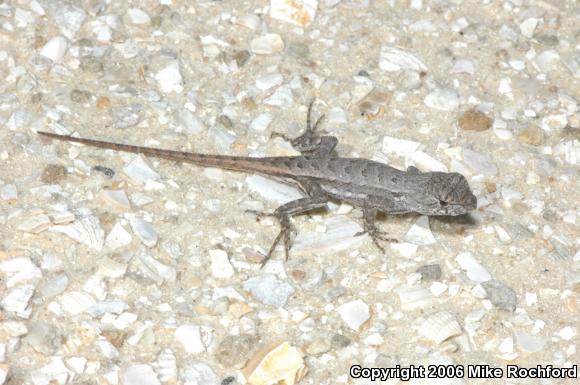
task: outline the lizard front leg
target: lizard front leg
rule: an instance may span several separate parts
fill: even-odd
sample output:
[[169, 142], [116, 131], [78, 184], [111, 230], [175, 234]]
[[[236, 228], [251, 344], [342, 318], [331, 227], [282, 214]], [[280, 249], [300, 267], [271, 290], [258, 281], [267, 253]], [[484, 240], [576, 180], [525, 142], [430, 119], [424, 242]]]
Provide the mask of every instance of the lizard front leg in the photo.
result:
[[363, 231], [355, 234], [355, 236], [359, 236], [364, 234], [368, 234], [371, 238], [376, 247], [384, 253], [385, 251], [384, 247], [378, 241], [389, 242], [398, 242], [398, 240], [394, 238], [389, 238], [386, 233], [380, 230], [376, 226], [376, 219], [377, 209], [367, 207], [363, 207]]
[[293, 147], [304, 155], [314, 157], [326, 157], [330, 155], [338, 143], [338, 139], [333, 136], [318, 136], [316, 132], [325, 115], [319, 117], [313, 127], [311, 117], [314, 100], [312, 100], [308, 108], [306, 129], [303, 134], [293, 139], [288, 138], [285, 134], [276, 133], [272, 136], [277, 136], [289, 141]]

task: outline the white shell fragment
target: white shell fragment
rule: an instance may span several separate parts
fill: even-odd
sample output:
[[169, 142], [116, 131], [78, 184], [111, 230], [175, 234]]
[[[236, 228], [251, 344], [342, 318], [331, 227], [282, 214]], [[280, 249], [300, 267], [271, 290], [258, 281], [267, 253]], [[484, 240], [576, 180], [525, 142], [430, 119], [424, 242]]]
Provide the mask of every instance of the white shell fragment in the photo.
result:
[[273, 119], [273, 115], [269, 113], [263, 113], [259, 115], [250, 123], [250, 128], [255, 131], [265, 131], [269, 126]]
[[141, 9], [139, 8], [130, 8], [127, 12], [130, 19], [133, 24], [146, 24], [150, 23], [151, 19], [147, 13]]
[[395, 289], [395, 291], [399, 297], [402, 309], [408, 311], [425, 308], [431, 306], [434, 302], [434, 298], [431, 292], [425, 288], [419, 287], [412, 287], [404, 285]]
[[419, 334], [436, 343], [439, 344], [450, 338], [461, 334], [462, 330], [460, 325], [453, 314], [446, 311], [442, 311], [431, 315], [425, 320], [419, 329]]
[[415, 223], [408, 231], [404, 238], [405, 242], [411, 243], [417, 245], [423, 246], [432, 244], [436, 243], [436, 240], [432, 233], [430, 229], [429, 222], [429, 218], [426, 216], [421, 216]]
[[23, 318], [28, 318], [30, 314], [30, 308], [27, 312], [28, 305], [31, 298], [34, 293], [35, 289], [35, 285], [28, 284], [16, 287], [9, 291], [2, 299], [0, 303], [2, 309], [8, 312], [14, 312], [19, 316]]
[[42, 48], [39, 53], [43, 56], [55, 62], [59, 62], [63, 57], [67, 49], [67, 42], [66, 38], [61, 36], [57, 36], [48, 41]]
[[404, 70], [411, 70], [419, 72], [423, 71], [427, 71], [427, 66], [418, 58], [412, 54], [395, 47], [386, 45], [381, 47], [379, 62], [380, 69], [390, 72]]
[[404, 156], [412, 153], [418, 150], [421, 144], [418, 142], [396, 138], [388, 136], [383, 136], [382, 151], [383, 152], [388, 155], [391, 154], [395, 154], [400, 156]]
[[467, 276], [472, 280], [478, 283], [484, 282], [489, 280], [492, 278], [490, 273], [480, 264], [470, 252], [461, 252], [456, 258], [457, 263], [459, 264], [462, 269], [466, 271]]
[[61, 357], [52, 357], [49, 364], [43, 366], [33, 370], [30, 374], [30, 377], [34, 385], [50, 385], [54, 384], [63, 385], [67, 384], [69, 379], [73, 377], [74, 373], [66, 367]]
[[104, 245], [105, 233], [98, 218], [92, 215], [84, 215], [77, 218], [72, 224], [66, 225], [60, 225], [51, 227], [49, 231], [53, 232], [62, 233], [68, 236], [74, 240], [95, 250], [100, 251]]
[[105, 244], [110, 248], [114, 250], [121, 248], [128, 245], [132, 242], [132, 236], [120, 223], [116, 223], [113, 227], [110, 232], [107, 236], [105, 240]]
[[230, 262], [227, 254], [224, 250], [218, 249], [208, 250], [211, 260], [211, 266], [212, 274], [215, 278], [222, 279], [226, 279], [232, 277], [234, 274], [234, 270]]
[[141, 156], [137, 156], [132, 159], [132, 161], [123, 168], [124, 173], [132, 179], [136, 183], [140, 184], [144, 184], [150, 180], [155, 181], [160, 180], [160, 175], [155, 171], [149, 167], [149, 166]]
[[283, 204], [303, 197], [300, 191], [295, 187], [286, 183], [279, 182], [259, 175], [251, 175], [246, 177], [245, 181], [250, 191], [257, 193], [266, 200], [279, 204]]
[[175, 339], [181, 343], [186, 352], [194, 354], [196, 353], [200, 353], [205, 351], [205, 347], [202, 340], [201, 331], [201, 327], [197, 325], [187, 324], [178, 327], [175, 332]]
[[122, 385], [162, 385], [158, 378], [156, 374], [150, 365], [144, 364], [140, 364], [127, 367], [124, 371], [122, 375]]
[[159, 237], [153, 225], [142, 218], [138, 216], [134, 215], [129, 215], [129, 222], [133, 231], [142, 242], [145, 246], [152, 247], [157, 244]]
[[156, 73], [155, 78], [159, 86], [159, 88], [162, 92], [167, 93], [173, 92], [180, 93], [183, 91], [183, 79], [180, 70], [178, 61], [172, 61], [163, 68]]
[[165, 264], [157, 260], [151, 256], [146, 254], [142, 254], [138, 256], [138, 260], [142, 263], [139, 266], [142, 272], [151, 279], [160, 284], [164, 282], [171, 282], [175, 281], [176, 273], [175, 268]]
[[0, 270], [4, 275], [3, 280], [6, 287], [11, 288], [17, 285], [27, 282], [35, 282], [42, 278], [42, 271], [27, 257], [16, 257], [6, 260], [0, 261]]
[[337, 310], [344, 322], [352, 329], [358, 332], [362, 326], [365, 325], [370, 318], [371, 315], [369, 306], [363, 301], [359, 299], [359, 300], [352, 301], [344, 304], [338, 307]]
[[444, 164], [422, 151], [416, 151], [410, 154], [409, 158], [418, 169], [423, 172], [448, 172], [448, 168]]
[[352, 220], [346, 216], [332, 216], [324, 219], [323, 224], [326, 230], [323, 232], [310, 232], [302, 230], [297, 236], [293, 245], [292, 252], [297, 255], [304, 255], [321, 254], [326, 255], [336, 253], [345, 250], [352, 250], [367, 240], [369, 236], [355, 236], [363, 230], [358, 222]]
[[278, 384], [293, 385], [299, 382], [306, 374], [308, 370], [303, 361], [302, 355], [298, 349], [292, 346], [287, 342], [270, 344], [262, 349], [250, 359], [243, 369], [242, 372], [248, 383], [254, 385], [267, 385]]
[[253, 277], [245, 281], [243, 285], [244, 290], [249, 291], [256, 300], [264, 304], [276, 307], [283, 307], [286, 303], [288, 299], [294, 292], [294, 288], [288, 283], [279, 279], [274, 274], [265, 274], [259, 276]]
[[441, 111], [452, 111], [456, 109], [459, 105], [459, 97], [456, 91], [452, 89], [444, 88], [437, 88], [429, 93], [424, 100], [425, 105], [433, 109]]
[[37, 214], [39, 215], [34, 215], [27, 218], [18, 224], [17, 229], [21, 231], [34, 234], [38, 234], [46, 230], [50, 227], [51, 223], [50, 219], [47, 215], [43, 214]]
[[264, 55], [268, 55], [276, 53], [283, 51], [284, 47], [284, 43], [282, 39], [278, 34], [271, 33], [253, 39], [250, 43], [250, 47], [253, 53], [258, 54]]
[[314, 19], [318, 5], [318, 0], [270, 0], [270, 16], [275, 19], [290, 23], [298, 26], [305, 27], [309, 25]]

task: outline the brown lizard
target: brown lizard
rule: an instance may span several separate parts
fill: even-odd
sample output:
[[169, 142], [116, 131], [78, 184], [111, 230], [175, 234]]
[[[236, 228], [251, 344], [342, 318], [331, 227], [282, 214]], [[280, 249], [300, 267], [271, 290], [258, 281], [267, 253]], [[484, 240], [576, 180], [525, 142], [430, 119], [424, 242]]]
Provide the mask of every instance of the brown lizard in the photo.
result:
[[102, 148], [145, 155], [153, 157], [193, 164], [204, 167], [211, 167], [278, 177], [296, 182], [306, 196], [279, 206], [273, 214], [280, 222], [281, 229], [267, 253], [264, 263], [269, 259], [278, 243], [283, 239], [286, 258], [288, 258], [292, 235], [294, 230], [290, 220], [292, 216], [325, 206], [330, 198], [348, 202], [362, 209], [364, 229], [360, 234], [368, 233], [377, 247], [384, 251], [378, 240], [395, 242], [375, 227], [375, 215], [380, 211], [389, 214], [418, 213], [424, 215], [440, 215], [455, 216], [464, 214], [476, 208], [477, 201], [464, 176], [458, 173], [422, 172], [412, 166], [405, 171], [398, 170], [385, 164], [365, 159], [334, 156], [333, 151], [338, 141], [336, 137], [315, 135], [323, 116], [312, 126], [311, 121], [312, 103], [310, 103], [307, 115], [307, 127], [303, 134], [290, 141], [293, 147], [303, 154], [299, 156], [265, 157], [259, 158], [192, 153], [131, 145], [75, 137], [45, 132], [38, 132], [41, 136]]

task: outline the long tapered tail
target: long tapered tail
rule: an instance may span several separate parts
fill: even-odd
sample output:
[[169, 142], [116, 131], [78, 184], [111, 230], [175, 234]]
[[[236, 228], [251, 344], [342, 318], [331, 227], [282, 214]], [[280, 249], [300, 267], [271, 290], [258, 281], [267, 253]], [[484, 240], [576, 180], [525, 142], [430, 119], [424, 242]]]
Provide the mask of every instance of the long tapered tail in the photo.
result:
[[37, 131], [39, 135], [63, 141], [78, 143], [94, 147], [138, 154], [169, 160], [193, 164], [206, 167], [213, 167], [235, 171], [248, 172], [253, 172], [271, 175], [277, 175], [282, 176], [287, 175], [289, 170], [279, 162], [286, 157], [257, 158], [203, 154], [184, 152], [123, 144], [98, 140], [81, 138], [40, 131]]

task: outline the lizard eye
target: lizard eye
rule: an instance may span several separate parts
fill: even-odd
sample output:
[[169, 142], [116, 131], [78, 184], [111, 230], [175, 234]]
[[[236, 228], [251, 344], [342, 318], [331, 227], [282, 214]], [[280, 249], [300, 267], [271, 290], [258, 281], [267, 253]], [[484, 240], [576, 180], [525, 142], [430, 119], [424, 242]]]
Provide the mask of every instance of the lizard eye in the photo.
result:
[[439, 202], [441, 207], [445, 207], [448, 206], [449, 203], [445, 201], [441, 200]]

